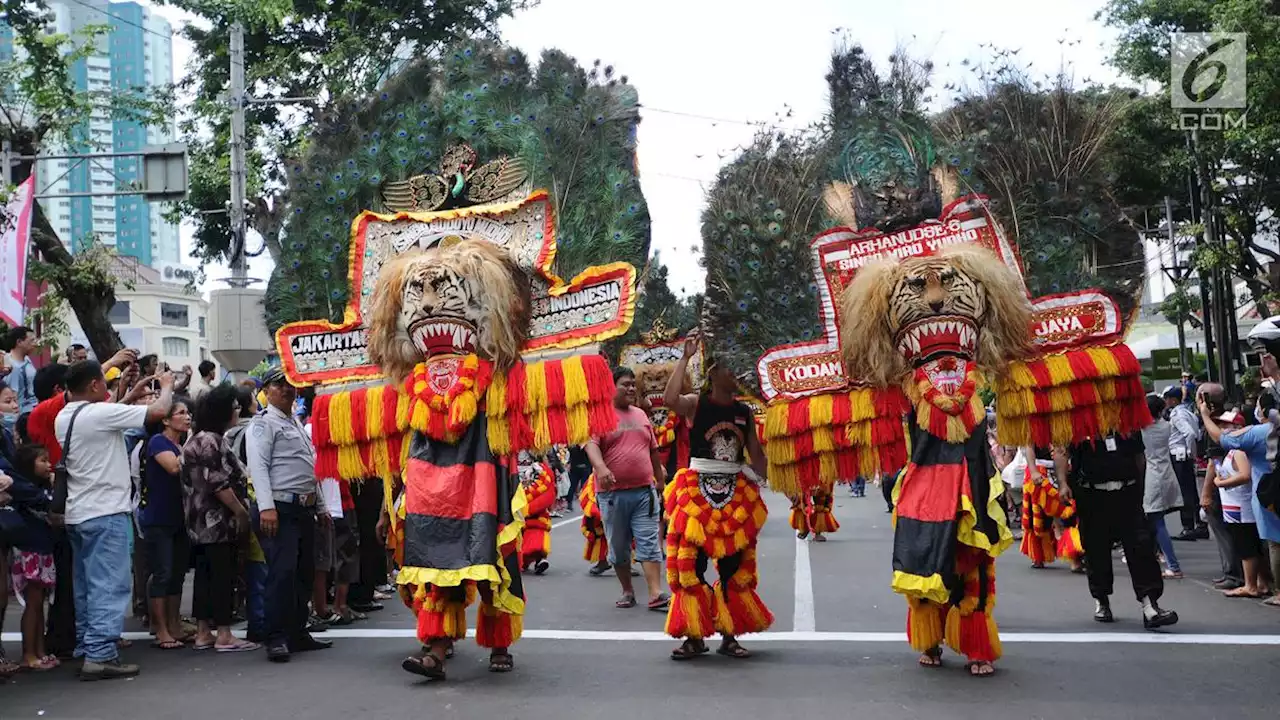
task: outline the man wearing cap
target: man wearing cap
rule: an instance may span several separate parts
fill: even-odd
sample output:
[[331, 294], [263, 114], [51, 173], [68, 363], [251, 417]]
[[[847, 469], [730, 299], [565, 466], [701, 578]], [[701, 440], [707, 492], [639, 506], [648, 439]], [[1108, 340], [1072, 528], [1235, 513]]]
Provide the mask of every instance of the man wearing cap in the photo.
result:
[[1209, 539], [1208, 527], [1199, 518], [1199, 494], [1196, 484], [1195, 464], [1197, 443], [1200, 437], [1200, 426], [1195, 414], [1184, 399], [1186, 387], [1170, 385], [1163, 392], [1167, 418], [1171, 426], [1169, 445], [1169, 452], [1174, 473], [1177, 479], [1184, 503], [1180, 511], [1182, 531], [1172, 539], [1186, 541]]
[[246, 443], [246, 456], [255, 499], [252, 511], [256, 533], [266, 558], [267, 574], [265, 598], [268, 659], [275, 662], [287, 662], [291, 653], [329, 648], [333, 643], [315, 639], [307, 633], [308, 608], [314, 577], [316, 522], [330, 522], [314, 473], [315, 452], [307, 431], [292, 413], [297, 391], [287, 380], [281, 368], [277, 366], [267, 371], [262, 380], [267, 406], [251, 422]]

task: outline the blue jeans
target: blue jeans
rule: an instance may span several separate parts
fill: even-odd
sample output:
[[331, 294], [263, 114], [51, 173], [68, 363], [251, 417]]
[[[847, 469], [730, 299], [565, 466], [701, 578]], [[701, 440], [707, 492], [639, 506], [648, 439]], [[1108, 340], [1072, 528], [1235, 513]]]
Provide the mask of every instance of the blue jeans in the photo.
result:
[[131, 560], [132, 556], [133, 530], [129, 513], [120, 513], [96, 518], [67, 528], [73, 556], [74, 601], [76, 618], [76, 655], [92, 662], [108, 662], [118, 658], [116, 642], [120, 638], [132, 590]]
[[621, 550], [625, 559], [625, 552], [635, 541], [635, 559], [640, 562], [661, 562], [663, 558], [659, 537], [659, 515], [655, 500], [655, 490], [651, 487], [646, 487], [596, 493], [609, 546], [609, 561], [611, 565], [629, 564], [626, 560], [615, 557], [615, 550]]
[[1151, 527], [1157, 546], [1164, 555], [1170, 571], [1180, 572], [1180, 565], [1175, 553], [1173, 544], [1165, 522], [1164, 513], [1147, 513], [1148, 522]]

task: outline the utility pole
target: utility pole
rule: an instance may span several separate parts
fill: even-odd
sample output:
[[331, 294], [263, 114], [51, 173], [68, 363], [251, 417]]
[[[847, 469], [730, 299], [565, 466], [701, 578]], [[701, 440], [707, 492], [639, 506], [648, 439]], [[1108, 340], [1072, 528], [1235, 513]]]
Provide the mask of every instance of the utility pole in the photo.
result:
[[[1218, 356], [1218, 346], [1214, 331], [1218, 324], [1214, 317], [1216, 306], [1211, 297], [1211, 291], [1217, 287], [1217, 270], [1198, 269], [1199, 287], [1202, 309], [1202, 326], [1204, 331], [1208, 377], [1211, 382], [1223, 382], [1219, 369]], [[1197, 166], [1188, 171], [1188, 195], [1192, 223], [1202, 222], [1204, 217]], [[1190, 132], [1186, 136], [1186, 144], [1189, 155], [1194, 159], [1196, 155], [1196, 149]], [[1197, 244], [1204, 242], [1202, 237], [1197, 239]]]
[[[1178, 249], [1175, 234], [1171, 197], [1165, 196], [1165, 209], [1167, 236], [1174, 262], [1172, 266], [1165, 266], [1161, 268], [1174, 284], [1176, 293], [1181, 297], [1185, 297], [1185, 282], [1190, 272], [1190, 267], [1181, 263], [1178, 257]], [[1187, 372], [1190, 366], [1187, 354], [1185, 330], [1185, 318], [1179, 315], [1177, 325], [1177, 330], [1180, 372]]]
[[245, 107], [246, 103], [244, 37], [244, 26], [237, 21], [232, 23], [230, 30], [230, 95], [231, 113], [230, 170], [230, 196], [229, 217], [231, 228], [230, 246], [232, 251], [231, 264], [232, 276], [228, 282], [234, 287], [247, 287], [252, 281], [248, 278], [246, 250], [245, 184], [246, 180], [245, 155]]

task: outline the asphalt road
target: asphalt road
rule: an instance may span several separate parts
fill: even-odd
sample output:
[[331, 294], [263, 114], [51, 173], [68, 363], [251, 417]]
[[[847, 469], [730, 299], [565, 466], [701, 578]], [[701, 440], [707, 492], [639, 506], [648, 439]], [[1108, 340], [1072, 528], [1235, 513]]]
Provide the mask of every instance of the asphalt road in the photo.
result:
[[[1183, 620], [1166, 634], [1146, 633], [1118, 559], [1115, 626], [1096, 625], [1084, 580], [1060, 567], [1036, 571], [1013, 549], [998, 562], [999, 620], [1007, 652], [995, 678], [968, 678], [954, 655], [942, 670], [920, 670], [903, 636], [904, 603], [888, 590], [890, 535], [888, 516], [873, 487], [871, 497], [857, 500], [838, 490], [836, 512], [844, 527], [825, 544], [797, 543], [786, 524], [786, 501], [771, 497], [772, 515], [760, 541], [762, 595], [778, 620], [767, 634], [742, 638], [756, 656], [746, 662], [710, 655], [688, 663], [671, 663], [666, 654], [677, 643], [661, 635], [662, 615], [643, 609], [617, 610], [612, 606], [619, 590], [614, 577], [587, 577], [577, 523], [569, 518], [553, 532], [552, 569], [526, 581], [530, 599], [525, 638], [515, 648], [517, 671], [506, 676], [486, 673], [486, 652], [463, 643], [444, 683], [428, 683], [399, 670], [399, 660], [416, 649], [412, 618], [395, 602], [363, 624], [326, 633], [337, 645], [331, 650], [296, 656], [287, 666], [270, 664], [260, 655], [212, 655], [185, 651], [160, 653], [139, 642], [123, 655], [144, 668], [136, 680], [79, 684], [69, 667], [0, 684], [0, 718], [324, 718], [616, 718], [620, 713], [680, 720], [730, 713], [751, 717], [984, 718], [1275, 718], [1280, 661], [1280, 612], [1252, 601], [1224, 599], [1206, 583], [1218, 565], [1212, 542], [1178, 544], [1188, 579], [1167, 584], [1164, 605], [1177, 610]], [[15, 637], [5, 634], [10, 656], [16, 655]], [[6, 629], [17, 629], [12, 606]]]

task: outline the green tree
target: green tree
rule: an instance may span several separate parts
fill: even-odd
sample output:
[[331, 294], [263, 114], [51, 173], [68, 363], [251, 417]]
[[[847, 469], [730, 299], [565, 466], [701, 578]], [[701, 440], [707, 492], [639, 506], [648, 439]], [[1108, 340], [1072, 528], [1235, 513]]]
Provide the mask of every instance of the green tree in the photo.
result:
[[[44, 150], [101, 151], [105, 149], [88, 138], [87, 129], [91, 114], [104, 112], [114, 119], [135, 121], [145, 126], [161, 126], [171, 114], [172, 100], [170, 88], [132, 88], [115, 86], [98, 90], [80, 89], [74, 78], [74, 65], [95, 53], [106, 40], [109, 25], [89, 26], [72, 36], [46, 32], [52, 17], [45, 0], [4, 0], [2, 21], [12, 29], [15, 52], [11, 59], [0, 62], [0, 138], [9, 141], [15, 154], [29, 158]], [[94, 238], [60, 238], [37, 201], [31, 228], [31, 241], [41, 258], [29, 266], [33, 277], [49, 281], [57, 294], [48, 298], [52, 306], [61, 298], [71, 307], [97, 357], [112, 356], [122, 345], [107, 316], [115, 300], [116, 279], [111, 273], [111, 252], [103, 251], [71, 253], [66, 246], [74, 242], [78, 250], [94, 246]], [[12, 178], [17, 184], [30, 177], [35, 163], [28, 158], [13, 165]]]
[[[1222, 237], [1205, 238], [1208, 248], [1198, 254], [1200, 270], [1216, 267], [1230, 272], [1244, 281], [1261, 314], [1271, 314], [1276, 292], [1264, 263], [1280, 261], [1280, 255], [1265, 240], [1280, 233], [1280, 218], [1273, 212], [1280, 207], [1280, 10], [1270, 0], [1110, 0], [1098, 17], [1120, 32], [1113, 63], [1131, 78], [1161, 87], [1160, 100], [1165, 103], [1157, 128], [1165, 147], [1183, 149], [1168, 153], [1184, 171], [1184, 178], [1173, 179], [1171, 193], [1185, 194], [1185, 169], [1193, 170], [1206, 192], [1207, 206], [1217, 206], [1222, 222]], [[1170, 90], [1171, 32], [1247, 32], [1247, 126], [1217, 131], [1183, 131], [1180, 115], [1167, 104]]]
[[[191, 159], [190, 195], [176, 213], [195, 222], [194, 253], [206, 262], [229, 258], [232, 253], [229, 220], [224, 208], [229, 196], [230, 111], [225, 96], [229, 81], [229, 29], [237, 19], [245, 26], [245, 84], [254, 99], [270, 101], [246, 107], [246, 195], [249, 227], [260, 235], [265, 247], [249, 249], [252, 254], [267, 252], [277, 265], [287, 262], [283, 236], [296, 187], [288, 172], [308, 154], [312, 128], [340, 123], [352, 100], [373, 94], [394, 72], [414, 59], [439, 57], [445, 46], [467, 36], [494, 37], [498, 20], [533, 3], [522, 0], [391, 0], [387, 3], [358, 0], [330, 3], [279, 0], [251, 3], [240, 0], [170, 0], [170, 4], [207, 19], [209, 28], [188, 24], [183, 32], [194, 45], [190, 73], [183, 86], [195, 99], [181, 126]], [[302, 279], [318, 283], [319, 276]]]

